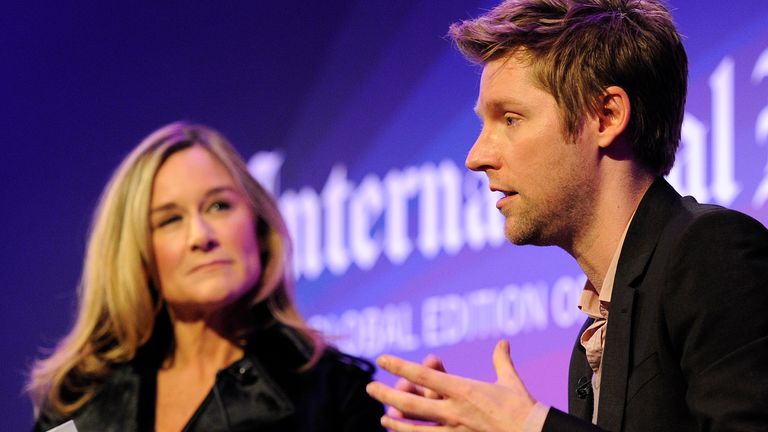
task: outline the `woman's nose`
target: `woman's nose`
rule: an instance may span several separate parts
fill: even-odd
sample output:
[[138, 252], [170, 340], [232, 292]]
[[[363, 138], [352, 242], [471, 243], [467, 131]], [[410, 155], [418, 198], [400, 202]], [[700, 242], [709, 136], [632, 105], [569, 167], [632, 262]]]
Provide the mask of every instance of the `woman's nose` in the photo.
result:
[[218, 242], [216, 238], [215, 233], [211, 226], [205, 221], [203, 217], [199, 216], [197, 217], [193, 217], [190, 223], [190, 228], [189, 237], [191, 250], [197, 250], [205, 252], [212, 250], [218, 246]]

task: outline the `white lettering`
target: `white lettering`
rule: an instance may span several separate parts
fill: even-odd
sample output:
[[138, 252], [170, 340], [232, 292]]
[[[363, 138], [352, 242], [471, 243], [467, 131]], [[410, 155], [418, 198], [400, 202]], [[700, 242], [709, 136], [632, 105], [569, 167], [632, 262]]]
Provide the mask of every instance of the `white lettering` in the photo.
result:
[[712, 195], [718, 204], [727, 205], [731, 204], [740, 191], [740, 187], [734, 179], [734, 88], [734, 62], [732, 58], [725, 57], [710, 78], [710, 86], [712, 93], [713, 143], [713, 176]]
[[297, 277], [304, 276], [310, 279], [317, 278], [324, 268], [321, 251], [320, 208], [320, 201], [315, 191], [308, 187], [304, 187], [298, 193], [288, 190], [281, 196], [279, 202], [280, 208], [289, 230], [293, 235], [296, 252], [294, 256], [295, 272]]
[[411, 351], [419, 348], [420, 341], [413, 331], [413, 311], [411, 305], [407, 303], [389, 304], [383, 307], [367, 307], [360, 311], [352, 309], [343, 312], [340, 318], [333, 314], [312, 316], [307, 320], [309, 325], [314, 328], [342, 350], [351, 354], [372, 357], [379, 353], [386, 351]]
[[495, 207], [495, 203], [499, 196], [490, 192], [486, 176], [476, 172], [470, 172], [464, 179], [464, 188], [466, 200], [464, 210], [464, 230], [468, 246], [474, 250], [482, 249], [486, 244], [497, 246], [504, 242], [504, 234], [503, 230], [504, 218]]
[[[709, 202], [709, 193], [706, 183], [706, 170], [707, 166], [706, 155], [706, 142], [707, 129], [705, 125], [693, 115], [686, 112], [682, 126], [681, 139], [681, 147], [678, 153], [676, 163], [669, 174], [668, 179], [678, 192], [684, 195], [691, 195], [701, 202]], [[683, 170], [685, 175], [685, 181], [683, 181]]]
[[513, 336], [524, 330], [543, 329], [547, 327], [547, 288], [540, 285], [528, 285], [521, 288], [515, 285], [509, 285], [501, 291], [497, 305], [498, 309], [497, 318], [499, 327], [506, 336]]
[[[768, 105], [762, 109], [758, 115], [755, 127], [755, 141], [760, 145], [765, 146], [768, 141]], [[757, 188], [752, 200], [752, 205], [756, 208], [762, 208], [768, 199], [768, 162], [763, 168], [763, 178]], [[768, 75], [768, 48], [761, 53], [752, 71], [752, 82], [756, 85], [761, 83]]]
[[578, 303], [586, 281], [586, 277], [575, 278], [567, 276], [563, 276], [556, 281], [552, 287], [550, 307], [552, 318], [556, 325], [562, 328], [567, 328], [579, 321], [583, 321], [585, 316], [576, 306]]
[[357, 192], [350, 201], [350, 238], [352, 255], [357, 266], [363, 269], [369, 269], [374, 265], [381, 251], [379, 245], [371, 235], [372, 227], [381, 214], [384, 206], [382, 189], [379, 179], [370, 173], [363, 180]]
[[[405, 352], [423, 348], [432, 348], [472, 341], [547, 330], [550, 312], [558, 328], [567, 328], [584, 320], [585, 316], [576, 306], [586, 277], [561, 276], [550, 288], [543, 282], [506, 285], [503, 289], [485, 288], [461, 294], [453, 293], [427, 297], [421, 302], [420, 321], [414, 317], [414, 310], [409, 303], [391, 304], [381, 307], [375, 306], [346, 310], [338, 317], [334, 314], [311, 316], [308, 323], [341, 349], [352, 354], [372, 357], [382, 352], [395, 351]], [[421, 323], [420, 337], [413, 332], [416, 321]]]
[[345, 245], [344, 229], [345, 225], [345, 205], [353, 186], [346, 180], [346, 167], [338, 165], [333, 167], [322, 192], [322, 200], [325, 211], [325, 257], [330, 271], [335, 274], [343, 274], [348, 268], [350, 261]]
[[279, 189], [279, 173], [284, 161], [284, 155], [276, 151], [271, 152], [257, 152], [250, 158], [247, 164], [248, 169], [252, 176], [268, 191], [273, 195], [277, 196]]
[[385, 253], [392, 263], [397, 264], [403, 263], [412, 251], [412, 244], [408, 234], [409, 217], [408, 210], [408, 202], [418, 192], [419, 180], [418, 172], [415, 168], [411, 167], [401, 171], [394, 169], [389, 171], [384, 178], [384, 182], [387, 198], [387, 204], [385, 216], [386, 231], [385, 235], [384, 248]]
[[430, 347], [455, 344], [461, 341], [467, 332], [469, 317], [469, 312], [466, 303], [459, 295], [449, 294], [449, 295], [430, 297], [424, 301], [422, 309], [423, 322], [422, 329], [422, 337], [426, 346]]

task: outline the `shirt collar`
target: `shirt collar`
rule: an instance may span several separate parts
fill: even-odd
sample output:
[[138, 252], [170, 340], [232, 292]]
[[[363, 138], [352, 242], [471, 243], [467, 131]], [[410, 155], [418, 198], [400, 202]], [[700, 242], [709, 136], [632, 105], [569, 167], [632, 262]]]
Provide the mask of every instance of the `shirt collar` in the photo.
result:
[[585, 286], [582, 292], [578, 307], [588, 315], [593, 318], [607, 317], [608, 311], [608, 307], [610, 304], [618, 263], [626, 236], [631, 222], [634, 217], [633, 213], [624, 230], [610, 263], [603, 281], [600, 291], [587, 279]]

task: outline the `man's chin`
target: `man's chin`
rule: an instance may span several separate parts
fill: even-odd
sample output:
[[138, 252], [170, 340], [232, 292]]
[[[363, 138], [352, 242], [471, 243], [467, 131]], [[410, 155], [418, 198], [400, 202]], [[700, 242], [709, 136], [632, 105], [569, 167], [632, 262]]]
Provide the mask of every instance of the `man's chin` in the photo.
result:
[[508, 241], [512, 244], [520, 246], [533, 244], [532, 243], [529, 233], [523, 232], [517, 230], [505, 229], [505, 236]]
[[519, 224], [512, 225], [508, 219], [505, 228], [505, 237], [512, 244], [520, 246], [530, 245], [539, 246], [546, 246], [551, 245], [551, 243], [542, 238], [541, 232], [529, 224]]

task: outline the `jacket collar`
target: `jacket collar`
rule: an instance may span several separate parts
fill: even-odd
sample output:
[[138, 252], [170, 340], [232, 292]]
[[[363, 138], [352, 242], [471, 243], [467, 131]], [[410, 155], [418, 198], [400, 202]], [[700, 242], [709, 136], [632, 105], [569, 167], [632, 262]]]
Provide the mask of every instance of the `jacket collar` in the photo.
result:
[[252, 430], [266, 427], [294, 414], [295, 407], [284, 386], [286, 375], [292, 374], [307, 361], [309, 354], [308, 347], [293, 330], [279, 323], [273, 323], [251, 335], [246, 344], [244, 357], [218, 373], [213, 389], [191, 420], [185, 431], [205, 431], [226, 425], [228, 430]]
[[628, 230], [618, 263], [611, 304], [611, 310], [607, 325], [607, 336], [604, 352], [604, 367], [602, 371], [598, 425], [608, 430], [620, 430], [623, 420], [626, 397], [627, 378], [629, 373], [631, 326], [636, 289], [643, 278], [649, 262], [653, 255], [663, 228], [669, 219], [672, 209], [681, 196], [660, 176], [653, 183], [642, 199]]
[[[189, 432], [212, 430], [248, 430], [272, 424], [295, 413], [294, 404], [283, 387], [284, 377], [294, 373], [309, 357], [309, 347], [294, 331], [280, 324], [274, 324], [253, 334], [247, 342], [244, 357], [218, 372], [213, 388], [183, 430]], [[154, 425], [154, 411], [156, 387], [157, 361], [140, 356], [133, 361], [118, 367], [93, 398], [75, 417], [76, 424], [85, 430], [124, 431], [152, 429]]]
[[185, 431], [205, 431], [226, 425], [226, 430], [252, 430], [271, 425], [295, 413], [294, 405], [288, 396], [254, 355], [249, 355], [219, 372], [211, 392], [191, 420]]

